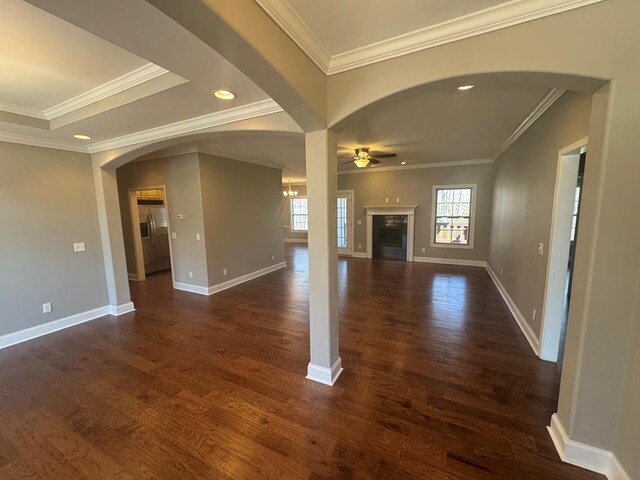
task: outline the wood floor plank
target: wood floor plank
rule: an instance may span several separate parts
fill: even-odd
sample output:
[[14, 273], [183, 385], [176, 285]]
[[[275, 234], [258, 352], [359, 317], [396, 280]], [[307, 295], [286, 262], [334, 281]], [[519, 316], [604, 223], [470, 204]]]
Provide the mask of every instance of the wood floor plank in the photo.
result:
[[346, 369], [333, 388], [304, 379], [309, 356], [307, 247], [287, 246], [288, 267], [209, 297], [173, 290], [169, 273], [150, 275], [146, 281], [130, 283], [136, 311], [119, 317], [106, 317], [0, 351], [0, 479], [231, 479], [236, 480], [281, 479], [580, 480], [603, 480], [603, 476], [560, 462], [545, 427], [557, 406], [560, 370], [556, 365], [540, 361], [532, 352], [486, 272], [480, 268], [359, 259], [339, 259], [340, 351]]

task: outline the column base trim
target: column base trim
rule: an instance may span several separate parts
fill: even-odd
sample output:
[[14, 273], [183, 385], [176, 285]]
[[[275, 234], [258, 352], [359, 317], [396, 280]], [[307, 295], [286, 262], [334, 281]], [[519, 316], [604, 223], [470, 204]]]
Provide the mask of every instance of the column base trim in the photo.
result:
[[341, 359], [339, 356], [331, 368], [324, 367], [310, 363], [308, 366], [308, 373], [306, 377], [307, 379], [330, 386], [334, 385], [340, 375], [343, 371]]
[[568, 436], [556, 413], [551, 416], [551, 424], [547, 428], [556, 449], [562, 461], [591, 471], [603, 474], [610, 480], [631, 480], [631, 478], [625, 471], [618, 461], [614, 454], [610, 451], [572, 440]]
[[118, 305], [109, 305], [109, 314], [115, 316], [122, 315], [136, 310], [132, 301], [126, 303]]

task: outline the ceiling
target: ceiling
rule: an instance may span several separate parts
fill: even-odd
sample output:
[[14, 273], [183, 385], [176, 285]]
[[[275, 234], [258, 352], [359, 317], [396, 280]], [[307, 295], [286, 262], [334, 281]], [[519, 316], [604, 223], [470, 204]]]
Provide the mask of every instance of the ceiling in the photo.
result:
[[[397, 153], [397, 158], [383, 159], [381, 165], [366, 168], [415, 168], [447, 162], [491, 162], [533, 110], [539, 112], [538, 107], [550, 91], [549, 87], [514, 84], [484, 76], [472, 79], [476, 87], [467, 91], [458, 91], [459, 80], [450, 80], [421, 87], [395, 95], [371, 105], [344, 120], [338, 127], [338, 155], [348, 156], [339, 160], [339, 172], [363, 172], [350, 161], [354, 148], [368, 145], [373, 150]], [[249, 162], [279, 167], [283, 169], [283, 179], [298, 182], [305, 182], [305, 160], [304, 139], [302, 135], [288, 135], [250, 132], [191, 142], [149, 154], [140, 159], [144, 160], [196, 150]]]
[[[225, 115], [230, 109], [247, 108], [265, 101], [272, 103], [265, 92], [216, 52], [144, 0], [129, 0], [125, 2], [103, 2], [99, 0], [83, 0], [81, 8], [73, 1], [3, 0], [0, 6], [0, 140], [26, 139], [34, 144], [84, 151], [92, 145], [135, 133], [205, 116]], [[212, 89], [232, 89], [238, 95], [234, 100], [226, 101], [214, 98]], [[73, 139], [73, 134], [85, 134], [92, 138], [88, 141]]]
[[394, 37], [438, 24], [507, 2], [507, 0], [417, 0], [324, 0], [320, 1], [298, 0], [285, 0], [311, 30], [327, 51], [332, 56], [379, 42]]
[[0, 4], [0, 65], [0, 101], [14, 105], [43, 111], [147, 64], [145, 60], [61, 20], [21, 0], [3, 0]]
[[[3, 0], [0, 6], [0, 140], [27, 139], [33, 144], [53, 147], [95, 152], [132, 144], [149, 132], [165, 135], [167, 131], [193, 131], [240, 118], [251, 118], [282, 110], [262, 90], [214, 50], [144, 0], [105, 2], [101, 0], [56, 0]], [[499, 80], [488, 75], [463, 80], [477, 86], [466, 93], [456, 90], [462, 80], [451, 80], [420, 87], [376, 102], [338, 124], [339, 154], [349, 156], [355, 147], [365, 146], [399, 155], [375, 168], [398, 167], [403, 160], [408, 168], [427, 164], [493, 159], [547, 93], [551, 84]], [[455, 20], [483, 9], [534, 3], [529, 0], [505, 2], [494, 0], [402, 0], [398, 3], [379, 0], [278, 0], [292, 9], [323, 43], [332, 56], [412, 31]], [[303, 136], [263, 133], [245, 133], [181, 144], [143, 158], [196, 150], [246, 161], [281, 167], [284, 178], [302, 182], [305, 177], [304, 143]], [[210, 92], [215, 88], [232, 89], [238, 97], [229, 102], [217, 99]], [[90, 135], [91, 141], [73, 139], [75, 133]], [[338, 167], [344, 172], [357, 169], [352, 163]], [[255, 0], [262, 5], [275, 0]], [[542, 0], [548, 4], [561, 0]]]

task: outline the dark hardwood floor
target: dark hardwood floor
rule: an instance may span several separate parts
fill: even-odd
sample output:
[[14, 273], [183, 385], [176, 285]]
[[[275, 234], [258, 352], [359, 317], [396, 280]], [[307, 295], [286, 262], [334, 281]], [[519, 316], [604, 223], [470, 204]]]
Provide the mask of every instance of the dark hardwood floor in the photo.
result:
[[333, 388], [305, 380], [308, 348], [307, 260], [305, 247], [287, 247], [288, 268], [209, 297], [172, 290], [170, 274], [153, 275], [145, 282], [131, 284], [137, 311], [117, 318], [107, 317], [0, 351], [0, 479], [92, 479], [357, 479], [599, 479], [603, 477], [560, 462], [545, 428], [555, 410], [559, 384], [558, 368], [535, 358], [484, 269], [364, 259], [339, 260], [341, 351], [345, 371]]

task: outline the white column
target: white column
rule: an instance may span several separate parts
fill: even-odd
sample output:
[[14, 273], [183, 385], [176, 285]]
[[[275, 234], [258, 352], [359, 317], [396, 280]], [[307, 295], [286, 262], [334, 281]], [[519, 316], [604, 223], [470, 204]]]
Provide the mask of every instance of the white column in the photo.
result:
[[308, 237], [309, 271], [310, 343], [311, 356], [307, 378], [324, 384], [333, 385], [342, 371], [342, 366], [339, 354], [339, 336], [337, 302], [337, 146], [335, 134], [327, 130], [323, 130], [306, 134], [306, 167], [309, 225]]
[[115, 170], [107, 170], [100, 167], [97, 161], [93, 160], [93, 172], [97, 203], [98, 215], [105, 269], [108, 296], [112, 315], [119, 315], [134, 310], [134, 306], [131, 301], [129, 288], [119, 203], [117, 183]]

